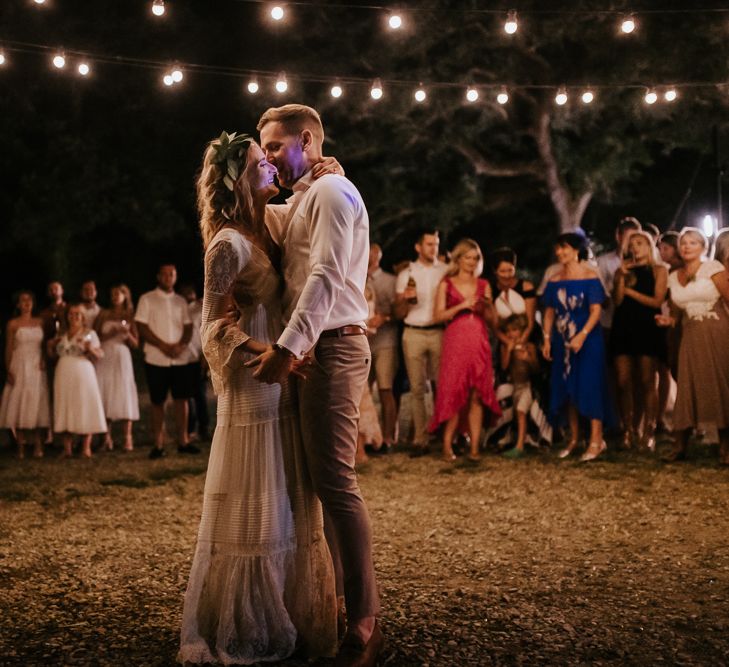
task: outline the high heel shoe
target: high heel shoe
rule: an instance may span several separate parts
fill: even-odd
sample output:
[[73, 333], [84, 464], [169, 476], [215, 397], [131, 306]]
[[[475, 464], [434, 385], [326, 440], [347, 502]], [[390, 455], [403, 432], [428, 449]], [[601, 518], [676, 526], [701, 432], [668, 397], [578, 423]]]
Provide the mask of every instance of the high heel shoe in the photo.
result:
[[629, 450], [633, 448], [633, 444], [635, 440], [635, 434], [632, 430], [628, 430], [623, 433], [621, 441], [621, 448], [625, 450]]
[[643, 434], [641, 441], [641, 447], [647, 450], [652, 453], [656, 452], [655, 451], [656, 445], [656, 439], [655, 435], [656, 429], [654, 425], [647, 425]]
[[577, 447], [578, 443], [577, 439], [569, 442], [567, 446], [558, 452], [558, 458], [562, 459], [566, 458], [572, 454], [573, 450]]
[[598, 443], [591, 442], [586, 452], [581, 456], [580, 461], [585, 462], [591, 461], [597, 459], [607, 448], [606, 442], [603, 440]]

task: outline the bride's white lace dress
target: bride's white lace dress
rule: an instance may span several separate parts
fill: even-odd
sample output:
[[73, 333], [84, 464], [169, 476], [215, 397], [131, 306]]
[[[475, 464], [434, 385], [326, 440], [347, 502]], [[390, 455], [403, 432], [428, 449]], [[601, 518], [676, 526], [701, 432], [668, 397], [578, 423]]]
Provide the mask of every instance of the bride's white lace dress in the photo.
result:
[[[332, 562], [324, 536], [321, 507], [310, 485], [300, 442], [296, 408], [287, 386], [261, 384], [242, 363], [253, 357], [239, 348], [250, 337], [266, 343], [276, 341], [281, 330], [280, 279], [266, 254], [234, 229], [224, 228], [214, 237], [205, 255], [205, 288], [201, 334], [218, 399], [217, 423], [210, 454], [198, 540], [184, 602], [179, 661], [185, 663], [247, 664], [285, 659], [300, 645], [310, 656], [332, 656], [336, 649], [336, 600]], [[231, 293], [242, 315], [237, 325], [223, 319]]]

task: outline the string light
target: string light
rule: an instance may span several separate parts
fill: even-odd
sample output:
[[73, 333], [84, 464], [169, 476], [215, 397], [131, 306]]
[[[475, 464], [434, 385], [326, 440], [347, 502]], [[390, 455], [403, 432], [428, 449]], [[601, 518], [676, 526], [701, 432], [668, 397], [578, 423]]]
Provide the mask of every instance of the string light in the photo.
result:
[[555, 97], [555, 103], [560, 106], [562, 106], [566, 104], [568, 100], [568, 96], [564, 87], [561, 87], [558, 91], [557, 95]]
[[403, 23], [402, 18], [399, 14], [395, 13], [389, 16], [388, 20], [388, 24], [391, 29], [396, 30], [400, 29]]
[[675, 88], [670, 88], [664, 92], [664, 99], [668, 102], [672, 102], [676, 100], [678, 95], [678, 94]]
[[594, 95], [592, 91], [591, 90], [587, 90], [582, 94], [581, 99], [584, 104], [591, 104], [594, 100]]
[[507, 15], [507, 19], [504, 25], [504, 30], [507, 34], [512, 35], [516, 33], [518, 29], [517, 15], [516, 10], [510, 10]]
[[176, 68], [170, 74], [174, 83], [180, 83], [183, 79], [183, 73], [180, 69]]
[[658, 97], [655, 91], [651, 90], [648, 90], [644, 96], [644, 100], [647, 104], [652, 105], [657, 101]]
[[278, 76], [277, 80], [275, 84], [275, 88], [277, 92], [282, 94], [288, 90], [288, 85], [285, 73], [281, 72]]
[[375, 100], [378, 100], [382, 98], [383, 94], [382, 84], [379, 78], [373, 82], [370, 92], [370, 96]]
[[35, 4], [41, 5], [45, 3], [45, 0], [34, 0]]
[[251, 94], [255, 94], [259, 91], [259, 86], [258, 82], [254, 79], [253, 79], [248, 82], [247, 87], [247, 91]]
[[507, 104], [509, 100], [509, 96], [507, 91], [505, 87], [502, 87], [496, 98], [497, 102], [501, 105]]
[[55, 55], [52, 61], [53, 65], [58, 69], [62, 69], [65, 67], [66, 61], [64, 55], [60, 54], [56, 54], [58, 55]]
[[469, 87], [466, 92], [466, 97], [467, 101], [472, 103], [478, 100], [479, 96], [479, 95], [478, 91], [474, 88], [473, 87]]
[[90, 66], [85, 62], [81, 62], [78, 66], [77, 71], [78, 69], [78, 73], [82, 76], [87, 76], [90, 72]]
[[165, 74], [163, 78], [163, 81], [164, 85], [169, 86], [167, 87], [174, 85], [174, 80], [171, 75], [172, 74]]
[[164, 15], [166, 10], [164, 0], [153, 0], [152, 7], [152, 12], [155, 16], [160, 17]]
[[274, 6], [271, 10], [270, 14], [272, 19], [276, 21], [279, 21], [283, 19], [285, 14], [284, 9], [280, 6]]
[[333, 98], [337, 98], [337, 99], [341, 97], [343, 93], [343, 90], [341, 86], [337, 84], [336, 84], [331, 88], [330, 93]]
[[1, 50], [0, 52], [0, 66], [1, 66], [5, 65], [6, 61], [6, 58], [3, 52]]
[[630, 34], [634, 32], [637, 26], [636, 22], [633, 16], [631, 15], [624, 18], [621, 24], [620, 28], [623, 34]]
[[426, 91], [421, 87], [416, 90], [414, 94], [414, 98], [416, 102], [421, 103], [425, 101], [427, 97]]

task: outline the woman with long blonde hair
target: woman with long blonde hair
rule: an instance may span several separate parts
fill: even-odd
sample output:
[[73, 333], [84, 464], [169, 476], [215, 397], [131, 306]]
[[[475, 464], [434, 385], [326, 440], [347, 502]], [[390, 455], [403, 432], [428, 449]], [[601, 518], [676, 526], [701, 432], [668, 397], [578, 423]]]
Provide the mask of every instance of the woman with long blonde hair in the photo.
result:
[[[305, 470], [296, 408], [287, 383], [269, 384], [258, 382], [244, 363], [270, 348], [281, 333], [281, 280], [277, 269], [279, 253], [264, 224], [268, 201], [279, 191], [274, 182], [277, 171], [249, 136], [224, 133], [206, 147], [196, 189], [205, 257], [205, 274], [201, 336], [217, 399], [217, 423], [211, 446], [198, 539], [184, 603], [179, 660], [184, 663], [245, 664], [286, 659], [299, 645], [311, 656], [331, 655], [336, 649], [336, 596], [332, 563], [324, 535], [321, 507]], [[231, 306], [238, 310], [239, 318], [230, 317]]]
[[487, 281], [479, 277], [483, 268], [483, 255], [477, 243], [470, 239], [463, 239], [452, 249], [450, 265], [437, 290], [434, 311], [434, 322], [447, 322], [443, 338], [434, 412], [429, 428], [432, 432], [444, 423], [442, 457], [445, 462], [453, 462], [455, 458], [452, 447], [453, 438], [458, 428], [470, 434], [470, 452], [466, 457], [472, 461], [478, 461], [480, 440], [485, 408], [493, 419], [501, 414], [495, 393], [491, 351], [488, 335], [488, 326], [495, 327], [496, 317], [491, 298], [491, 288]]

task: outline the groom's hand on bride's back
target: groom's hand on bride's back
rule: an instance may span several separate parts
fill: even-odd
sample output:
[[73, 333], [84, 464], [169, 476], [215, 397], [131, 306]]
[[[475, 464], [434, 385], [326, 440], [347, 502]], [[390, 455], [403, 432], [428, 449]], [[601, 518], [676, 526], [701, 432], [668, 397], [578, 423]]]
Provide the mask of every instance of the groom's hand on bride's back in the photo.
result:
[[245, 366], [253, 369], [253, 377], [260, 381], [268, 384], [281, 383], [285, 381], [290, 373], [294, 370], [295, 357], [281, 348], [276, 349], [272, 346], [268, 346], [266, 350], [253, 359], [245, 363]]

